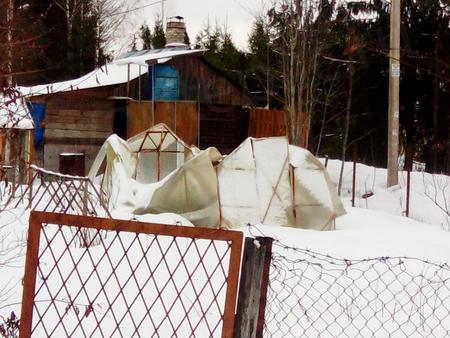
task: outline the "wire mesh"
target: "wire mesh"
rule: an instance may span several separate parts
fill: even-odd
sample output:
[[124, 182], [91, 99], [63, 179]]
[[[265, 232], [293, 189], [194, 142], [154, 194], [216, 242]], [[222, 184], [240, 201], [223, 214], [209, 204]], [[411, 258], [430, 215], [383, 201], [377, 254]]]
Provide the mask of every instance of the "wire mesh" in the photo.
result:
[[420, 259], [404, 257], [382, 257], [358, 260], [341, 259], [311, 251], [286, 246], [279, 241], [274, 241], [269, 281], [269, 286], [265, 318], [264, 337], [334, 336], [392, 336], [401, 337], [420, 336], [435, 337], [450, 336], [450, 267], [446, 264], [436, 264]]
[[1, 208], [2, 209], [9, 207], [17, 208], [21, 205], [24, 205], [32, 210], [80, 215], [111, 217], [110, 213], [106, 205], [104, 193], [96, 187], [89, 178], [85, 177], [74, 176], [51, 172], [38, 167], [34, 165], [30, 165], [28, 169], [29, 181], [27, 185], [21, 185], [14, 190]]
[[[36, 268], [30, 265], [27, 251], [26, 280], [35, 287], [32, 308], [31, 335], [38, 337], [44, 336], [65, 337], [137, 337], [141, 336], [164, 337], [214, 337], [222, 335], [222, 331], [232, 326], [230, 311], [234, 311], [237, 282], [242, 234], [223, 230], [203, 229], [210, 234], [198, 236], [201, 229], [85, 217], [79, 218], [60, 214], [61, 221], [43, 221], [37, 223], [40, 239], [36, 260]], [[88, 222], [96, 232], [91, 241], [99, 241], [100, 245], [81, 248], [73, 246], [78, 234]], [[101, 235], [102, 229], [116, 229], [110, 231], [107, 240]], [[28, 315], [24, 311], [28, 291], [24, 293], [22, 314]], [[33, 269], [35, 274], [35, 283], [29, 282]]]

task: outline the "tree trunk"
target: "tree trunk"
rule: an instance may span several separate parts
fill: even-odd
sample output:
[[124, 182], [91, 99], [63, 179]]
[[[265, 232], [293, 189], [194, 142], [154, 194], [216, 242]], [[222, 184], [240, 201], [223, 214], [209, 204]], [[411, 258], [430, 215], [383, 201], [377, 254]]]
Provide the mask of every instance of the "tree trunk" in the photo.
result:
[[344, 127], [343, 139], [341, 153], [341, 162], [342, 160], [341, 167], [339, 177], [338, 191], [338, 195], [340, 196], [342, 187], [343, 173], [346, 156], [347, 145], [348, 141], [348, 137], [350, 126], [351, 109], [353, 96], [353, 89], [354, 71], [354, 67], [351, 61], [348, 65], [348, 85], [349, 85], [347, 101], [345, 118]]

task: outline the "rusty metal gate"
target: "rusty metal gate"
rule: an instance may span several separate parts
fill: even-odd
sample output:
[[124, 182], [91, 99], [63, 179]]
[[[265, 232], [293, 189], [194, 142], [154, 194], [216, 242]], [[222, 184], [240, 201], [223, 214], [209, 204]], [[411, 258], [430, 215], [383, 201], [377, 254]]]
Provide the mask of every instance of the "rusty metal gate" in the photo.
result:
[[[20, 337], [137, 337], [141, 336], [170, 337], [209, 337], [214, 336], [231, 337], [233, 329], [243, 233], [239, 232], [205, 228], [166, 225], [33, 211], [30, 216], [21, 318]], [[86, 248], [75, 245], [81, 231], [87, 229], [94, 233]]]

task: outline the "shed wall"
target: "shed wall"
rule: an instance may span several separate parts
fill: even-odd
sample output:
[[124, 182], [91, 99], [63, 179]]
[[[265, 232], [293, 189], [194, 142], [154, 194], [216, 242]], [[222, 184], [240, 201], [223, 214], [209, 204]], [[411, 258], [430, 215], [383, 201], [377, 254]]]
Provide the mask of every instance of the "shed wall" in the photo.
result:
[[109, 93], [104, 87], [97, 90], [78, 91], [76, 92], [60, 93], [36, 98], [36, 101], [45, 103], [44, 136], [43, 165], [47, 170], [58, 171], [59, 167], [59, 153], [68, 152], [84, 153], [86, 161], [85, 167], [89, 169], [99, 149], [107, 137], [113, 133], [114, 108], [114, 101], [106, 99]]
[[142, 101], [140, 102], [128, 101], [127, 137], [129, 138], [149, 128], [155, 124], [164, 123], [179, 136], [182, 140], [188, 144], [192, 144], [197, 145], [198, 131], [198, 106], [197, 102], [191, 101], [161, 101], [155, 102], [155, 111], [154, 122], [152, 125], [152, 112], [153, 106], [151, 101]]
[[175, 66], [179, 69], [180, 85], [180, 100], [196, 100], [202, 103], [211, 104], [244, 105], [252, 105], [252, 100], [249, 94], [242, 88], [230, 81], [225, 75], [214, 68], [210, 65], [200, 56], [186, 56], [172, 59], [168, 63]]

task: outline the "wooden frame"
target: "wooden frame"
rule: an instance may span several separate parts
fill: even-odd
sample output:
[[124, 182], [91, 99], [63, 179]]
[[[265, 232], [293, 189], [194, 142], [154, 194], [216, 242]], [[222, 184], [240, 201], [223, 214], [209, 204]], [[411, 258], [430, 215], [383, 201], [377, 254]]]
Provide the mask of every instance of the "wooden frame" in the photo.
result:
[[242, 232], [218, 229], [169, 225], [110, 219], [54, 213], [32, 211], [30, 216], [25, 267], [24, 286], [22, 302], [20, 332], [20, 337], [31, 337], [36, 286], [36, 278], [39, 261], [39, 247], [42, 224], [54, 224], [120, 232], [126, 232], [169, 236], [232, 242], [229, 257], [228, 275], [226, 279], [227, 285], [222, 323], [222, 337], [232, 337], [237, 297], [243, 236]]

